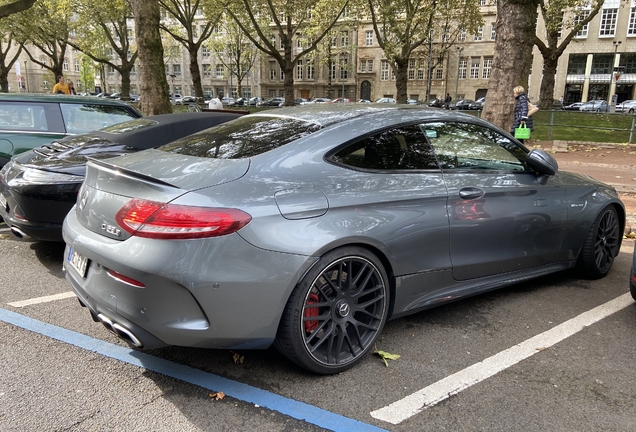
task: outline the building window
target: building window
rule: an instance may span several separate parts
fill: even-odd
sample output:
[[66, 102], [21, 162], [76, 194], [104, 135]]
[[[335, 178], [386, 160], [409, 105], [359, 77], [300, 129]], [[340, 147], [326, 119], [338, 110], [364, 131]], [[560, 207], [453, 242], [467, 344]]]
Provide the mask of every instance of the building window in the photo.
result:
[[245, 87], [241, 90], [243, 90], [243, 94], [242, 96], [247, 99], [251, 98], [251, 88], [249, 87]]
[[480, 57], [472, 57], [471, 60], [470, 73], [470, 77], [471, 79], [475, 79], [479, 78], [480, 61]]
[[44, 56], [41, 56], [40, 59], [40, 63], [42, 64], [41, 69], [46, 69], [46, 67], [44, 65], [46, 64], [46, 60]]
[[382, 60], [381, 63], [381, 75], [380, 77], [381, 81], [387, 81], [388, 79], [389, 69], [389, 65], [387, 60]]
[[415, 79], [415, 74], [416, 60], [414, 59], [409, 59], [408, 74], [408, 79], [411, 80]]
[[630, 36], [636, 36], [636, 5], [631, 8], [627, 34]]
[[178, 77], [181, 76], [181, 65], [175, 64], [173, 64], [173, 74]]
[[[575, 25], [580, 23], [589, 17], [590, 11], [589, 9], [583, 9], [585, 10], [580, 10], [575, 17]], [[578, 38], [587, 38], [589, 29], [589, 23], [587, 23], [576, 33], [575, 37]]]
[[340, 62], [340, 80], [344, 80], [348, 79], [348, 72], [347, 68], [348, 62], [347, 58], [341, 57]]
[[180, 85], [176, 85], [175, 84], [174, 89], [175, 94], [182, 94], [182, 87]]
[[484, 27], [480, 26], [474, 36], [474, 41], [482, 41], [483, 39], [483, 28]]
[[74, 68], [75, 72], [80, 72], [80, 64], [78, 59], [75, 59], [74, 64]]
[[296, 79], [298, 80], [302, 80], [303, 78], [304, 73], [303, 62], [302, 60], [298, 60], [296, 68]]
[[335, 80], [336, 78], [336, 62], [334, 61], [332, 61], [330, 67], [330, 71], [329, 75], [331, 80]]
[[337, 47], [337, 41], [336, 37], [331, 37], [330, 42], [330, 46], [333, 48]]
[[232, 98], [236, 98], [238, 97], [237, 88], [235, 87], [230, 87], [230, 97]]
[[366, 60], [361, 60], [360, 65], [360, 71], [361, 73], [365, 73], [366, 71]]
[[281, 34], [281, 37], [279, 39], [279, 47], [282, 51], [283, 50], [285, 49], [285, 45], [284, 40]]
[[204, 96], [208, 97], [212, 97], [213, 93], [211, 88], [209, 87], [205, 87], [203, 88]]
[[211, 77], [212, 73], [212, 68], [211, 64], [203, 64], [203, 76], [206, 77]]
[[493, 58], [484, 58], [484, 62], [482, 72], [482, 78], [487, 79], [489, 79], [491, 75], [491, 71], [493, 62]]
[[109, 73], [108, 71], [109, 76], [114, 76], [115, 74], [115, 68], [113, 66], [109, 66]]
[[465, 42], [466, 40], [466, 31], [465, 29], [461, 29], [458, 35], [458, 42]]
[[206, 46], [202, 47], [202, 57], [206, 58], [210, 56], [210, 52]]
[[285, 73], [283, 69], [280, 69], [280, 80], [283, 80], [284, 82], [285, 77]]
[[496, 22], [492, 22], [491, 25], [491, 33], [490, 38], [491, 40], [495, 40], [496, 38]]
[[216, 78], [223, 78], [224, 74], [224, 68], [222, 64], [218, 64], [215, 66], [216, 74]]
[[459, 62], [459, 74], [458, 78], [461, 79], [466, 79], [467, 77], [467, 59], [461, 59]]
[[349, 36], [347, 32], [342, 32], [341, 35], [341, 46], [344, 47], [348, 45], [349, 43]]
[[307, 61], [306, 70], [306, 79], [309, 80], [313, 80], [314, 78], [314, 67], [312, 59]]
[[609, 8], [607, 9], [603, 9], [601, 18], [600, 22], [599, 35], [600, 37], [605, 36], [614, 36], [616, 32], [617, 17], [618, 13], [618, 8]]
[[614, 53], [607, 54], [594, 54], [593, 56], [591, 74], [611, 74], [613, 69], [614, 59]]
[[69, 69], [69, 63], [67, 58], [65, 58], [63, 62], [63, 69], [64, 71], [68, 71]]
[[373, 44], [373, 31], [371, 30], [365, 32], [365, 46], [372, 46]]
[[587, 61], [587, 54], [570, 54], [568, 60], [567, 75], [581, 75], [585, 74], [586, 65]]
[[425, 75], [424, 70], [425, 72], [425, 64], [426, 64], [424, 59], [419, 59], [417, 63], [417, 79], [419, 80], [423, 80]]
[[134, 65], [131, 68], [130, 73], [129, 71], [130, 76], [135, 76], [136, 74], [136, 69]]
[[443, 79], [443, 68], [441, 67], [435, 69], [435, 79], [439, 80], [442, 79]]

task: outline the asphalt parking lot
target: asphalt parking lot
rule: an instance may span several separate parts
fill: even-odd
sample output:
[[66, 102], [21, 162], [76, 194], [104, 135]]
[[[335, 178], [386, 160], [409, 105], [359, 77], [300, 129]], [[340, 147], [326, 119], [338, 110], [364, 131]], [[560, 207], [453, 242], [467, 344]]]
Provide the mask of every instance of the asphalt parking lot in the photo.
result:
[[[389, 322], [376, 348], [400, 356], [386, 367], [378, 355], [369, 356], [354, 369], [334, 376], [320, 377], [299, 369], [274, 350], [233, 352], [172, 347], [141, 353], [130, 349], [93, 320], [72, 295], [62, 273], [63, 245], [20, 241], [11, 237], [4, 226], [0, 228], [0, 431], [46, 430], [199, 431], [207, 430], [245, 431], [377, 430], [410, 431], [414, 430], [565, 431], [636, 431], [636, 304], [629, 295], [628, 280], [634, 241], [626, 240], [611, 272], [606, 278], [596, 281], [579, 280], [571, 271], [531, 281]], [[220, 391], [226, 396], [217, 400]]]

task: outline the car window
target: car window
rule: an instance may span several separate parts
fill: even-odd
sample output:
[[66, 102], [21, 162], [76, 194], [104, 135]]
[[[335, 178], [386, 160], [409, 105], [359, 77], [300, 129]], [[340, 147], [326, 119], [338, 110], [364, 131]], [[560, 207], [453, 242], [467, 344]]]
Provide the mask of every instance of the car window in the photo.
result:
[[111, 125], [137, 118], [123, 107], [94, 104], [75, 104], [61, 103], [60, 105], [67, 132], [75, 134], [85, 133]]
[[525, 162], [526, 158], [526, 151], [506, 137], [491, 129], [480, 125], [452, 122], [423, 123], [422, 129], [432, 145], [442, 170], [467, 170], [522, 171], [529, 170]]
[[284, 145], [307, 135], [320, 129], [319, 125], [292, 118], [260, 115], [252, 115], [243, 117], [208, 129], [204, 131], [178, 140], [158, 148], [163, 151], [193, 156], [223, 159], [236, 159], [252, 157]]
[[23, 131], [46, 131], [63, 132], [61, 125], [54, 119], [59, 119], [59, 112], [54, 104], [49, 104], [22, 102], [0, 101], [0, 130]]
[[379, 170], [406, 170], [439, 169], [432, 149], [418, 126], [412, 125], [392, 129], [355, 141], [327, 158], [333, 162], [357, 168]]

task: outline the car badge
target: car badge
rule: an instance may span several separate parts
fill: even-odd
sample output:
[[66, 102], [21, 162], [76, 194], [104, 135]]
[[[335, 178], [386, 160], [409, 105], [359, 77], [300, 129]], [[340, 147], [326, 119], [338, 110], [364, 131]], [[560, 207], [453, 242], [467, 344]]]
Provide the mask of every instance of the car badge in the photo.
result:
[[104, 223], [101, 225], [101, 229], [105, 231], [109, 234], [113, 235], [117, 237], [120, 237], [121, 233], [121, 230], [113, 226]]

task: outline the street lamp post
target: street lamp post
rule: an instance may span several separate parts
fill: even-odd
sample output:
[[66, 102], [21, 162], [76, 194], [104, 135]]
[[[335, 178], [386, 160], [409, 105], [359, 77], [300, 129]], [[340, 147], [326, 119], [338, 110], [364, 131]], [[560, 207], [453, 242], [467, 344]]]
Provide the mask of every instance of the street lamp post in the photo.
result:
[[[610, 89], [608, 99], [609, 112], [615, 112], [615, 108], [617, 100], [616, 91], [617, 83], [618, 79], [614, 80], [614, 75], [612, 72], [611, 76]], [[617, 57], [617, 51], [623, 41], [613, 41], [614, 51], [615, 51], [614, 55], [613, 64], [613, 72], [616, 72], [618, 70]]]
[[456, 80], [455, 99], [457, 102], [458, 98], [458, 90], [459, 74], [460, 70], [461, 54], [464, 48], [459, 46], [457, 46], [457, 69]]
[[29, 87], [30, 89], [28, 77], [27, 60], [25, 60], [24, 63], [25, 67], [24, 68], [25, 78], [25, 82], [24, 91], [28, 93]]

